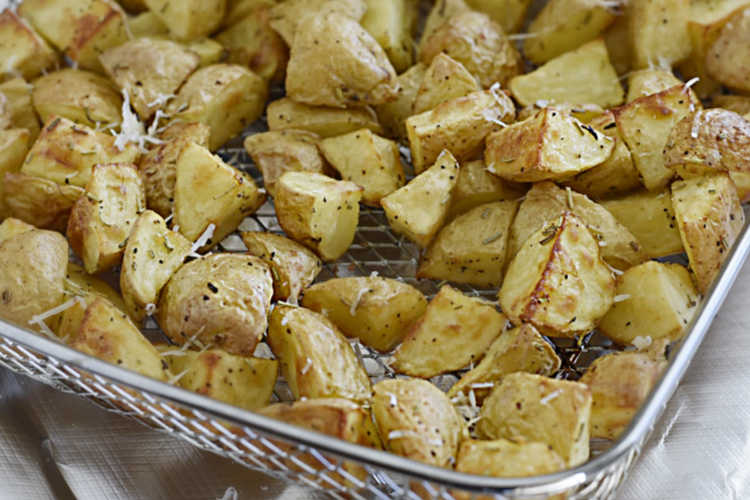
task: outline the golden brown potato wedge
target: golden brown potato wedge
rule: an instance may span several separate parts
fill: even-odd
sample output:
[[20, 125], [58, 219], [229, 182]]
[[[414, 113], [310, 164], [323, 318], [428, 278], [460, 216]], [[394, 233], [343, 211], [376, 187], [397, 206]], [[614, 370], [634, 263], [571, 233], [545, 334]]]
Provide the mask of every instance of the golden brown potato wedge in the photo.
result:
[[366, 128], [377, 134], [382, 133], [382, 129], [372, 108], [366, 106], [348, 109], [343, 109], [319, 106], [312, 106], [296, 102], [287, 97], [272, 102], [268, 105], [267, 114], [268, 126], [271, 131], [294, 129], [310, 132], [324, 138], [341, 135], [361, 129]]
[[426, 66], [419, 62], [397, 77], [399, 89], [398, 94], [396, 99], [390, 102], [376, 106], [378, 118], [382, 124], [387, 136], [398, 139], [402, 142], [406, 142], [407, 136], [405, 122], [407, 118], [413, 114], [413, 108], [415, 99], [424, 78], [426, 71]]
[[413, 65], [413, 29], [416, 25], [419, 3], [412, 0], [366, 0], [367, 10], [361, 21], [362, 25], [379, 44], [383, 49], [397, 72], [401, 72]]
[[181, 40], [192, 40], [211, 34], [220, 24], [226, 11], [227, 0], [184, 0], [177, 2], [170, 0], [142, 0], [148, 9], [156, 14], [174, 36]]
[[459, 451], [456, 466], [457, 471], [472, 474], [501, 477], [522, 477], [548, 474], [565, 469], [565, 461], [549, 445], [540, 442], [512, 441], [505, 439], [487, 441], [470, 439], [462, 442]]
[[3, 180], [2, 192], [4, 197], [4, 203], [9, 215], [13, 216], [42, 228], [65, 232], [73, 204], [86, 192], [78, 186], [58, 184], [49, 180], [20, 173], [7, 173]]
[[0, 128], [4, 129], [9, 128], [16, 128], [27, 129], [30, 134], [30, 141], [36, 140], [40, 130], [40, 125], [32, 104], [32, 92], [33, 86], [29, 84], [21, 78], [16, 78], [0, 83]]
[[632, 0], [627, 3], [626, 12], [628, 19], [629, 42], [632, 50], [632, 66], [637, 69], [655, 67], [669, 67], [673, 64], [687, 57], [691, 51], [691, 44], [687, 28], [687, 24], [690, 11], [690, 0], [666, 0], [657, 2], [650, 0]]
[[526, 191], [523, 186], [515, 183], [508, 182], [490, 173], [482, 159], [463, 163], [460, 167], [456, 186], [453, 193], [449, 219], [457, 216], [483, 204], [498, 201], [508, 201], [520, 199]]
[[19, 75], [26, 79], [34, 78], [44, 71], [49, 69], [59, 62], [59, 57], [43, 38], [38, 35], [31, 27], [10, 8], [7, 8], [0, 13], [0, 60], [4, 61], [4, 67], [0, 70], [2, 75]]
[[412, 114], [418, 114], [432, 109], [442, 103], [451, 99], [465, 96], [481, 89], [477, 80], [463, 65], [446, 54], [441, 52], [433, 58], [423, 77], [412, 106]]

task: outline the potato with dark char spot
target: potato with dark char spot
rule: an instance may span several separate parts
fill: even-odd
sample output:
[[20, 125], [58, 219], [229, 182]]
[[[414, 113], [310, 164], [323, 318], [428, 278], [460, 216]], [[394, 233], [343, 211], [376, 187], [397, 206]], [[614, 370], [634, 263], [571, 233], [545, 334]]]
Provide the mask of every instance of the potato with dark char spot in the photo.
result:
[[0, 12], [0, 60], [4, 61], [4, 67], [0, 71], [4, 74], [20, 75], [26, 79], [33, 78], [58, 63], [58, 56], [51, 48], [44, 39], [37, 34], [29, 25], [12, 10], [8, 8]]

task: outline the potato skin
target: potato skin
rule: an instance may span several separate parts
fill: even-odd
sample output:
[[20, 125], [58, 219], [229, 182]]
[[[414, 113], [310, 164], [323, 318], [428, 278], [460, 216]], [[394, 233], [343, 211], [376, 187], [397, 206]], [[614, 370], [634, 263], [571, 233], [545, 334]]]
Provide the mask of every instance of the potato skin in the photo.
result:
[[6, 173], [2, 187], [4, 199], [8, 214], [35, 225], [40, 228], [57, 230], [61, 232], [65, 231], [72, 208], [76, 202], [85, 193], [82, 188], [72, 185], [61, 185], [49, 180], [20, 173]]
[[7, 8], [0, 13], [0, 60], [6, 62], [2, 70], [3, 74], [19, 74], [25, 79], [31, 79], [58, 63], [58, 57], [43, 38], [38, 35], [32, 28], [11, 9]]
[[173, 275], [162, 292], [158, 307], [157, 319], [162, 329], [173, 342], [182, 345], [195, 336], [202, 344], [209, 344], [223, 349], [232, 354], [250, 356], [267, 327], [267, 315], [273, 292], [273, 284], [270, 270], [264, 262], [256, 257], [236, 254], [213, 254], [193, 261], [184, 265]]
[[402, 72], [413, 64], [413, 54], [414, 44], [413, 35], [418, 21], [419, 9], [418, 3], [410, 0], [365, 0], [367, 10], [361, 21], [362, 25], [382, 47], [397, 72]]

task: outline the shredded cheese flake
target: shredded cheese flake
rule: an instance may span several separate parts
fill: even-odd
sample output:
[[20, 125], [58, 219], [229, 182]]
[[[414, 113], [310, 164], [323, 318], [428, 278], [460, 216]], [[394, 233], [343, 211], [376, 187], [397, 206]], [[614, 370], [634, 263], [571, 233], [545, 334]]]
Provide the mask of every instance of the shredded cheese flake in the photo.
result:
[[65, 311], [66, 310], [72, 307], [77, 303], [79, 303], [85, 307], [85, 302], [83, 297], [77, 296], [55, 307], [44, 312], [34, 316], [29, 320], [28, 324], [36, 324], [43, 323], [47, 319]]
[[357, 308], [358, 308], [363, 296], [370, 290], [366, 287], [364, 287], [359, 290], [357, 295], [355, 299], [352, 303], [350, 307], [350, 311], [349, 311], [351, 316], [355, 316]]
[[110, 131], [115, 138], [114, 146], [120, 151], [123, 151], [128, 144], [136, 144], [142, 152], [146, 152], [146, 144], [162, 144], [163, 141], [155, 137], [148, 135], [143, 124], [135, 113], [131, 109], [130, 97], [127, 91], [123, 89], [123, 102], [121, 111], [122, 115], [122, 120], [120, 124], [120, 132]]
[[632, 295], [628, 294], [619, 294], [621, 295], [616, 295], [613, 300], [614, 300], [614, 303], [617, 303], [625, 301], [630, 299]]
[[651, 345], [653, 341], [652, 337], [648, 336], [638, 336], [633, 339], [631, 343], [636, 349], [641, 350], [647, 348]]
[[[216, 228], [215, 224], [210, 223], [206, 229], [201, 235], [193, 244], [190, 251], [189, 256], [192, 257], [199, 258], [202, 256], [196, 252], [207, 243], [213, 236]], [[178, 228], [180, 226], [175, 226]]]
[[170, 378], [167, 382], [168, 384], [173, 385], [177, 384], [181, 378], [182, 378], [189, 372], [189, 368], [186, 368], [186, 369]]
[[560, 395], [562, 391], [558, 389], [558, 390], [554, 391], [550, 393], [540, 400], [540, 404], [546, 405], [552, 400], [556, 398]]
[[153, 315], [156, 311], [156, 304], [152, 303], [148, 303], [145, 307], [145, 311], [148, 316], [153, 316]]
[[495, 386], [494, 382], [483, 382], [479, 383], [474, 383], [469, 386], [473, 389], [482, 389], [491, 388]]
[[306, 359], [306, 363], [304, 367], [302, 369], [300, 373], [303, 375], [304, 375], [309, 371], [312, 366], [312, 361], [309, 357], [307, 358]]
[[390, 392], [386, 392], [386, 396], [387, 394], [389, 398], [389, 405], [392, 407], [396, 407], [398, 404], [398, 400], [395, 394], [394, 394]]

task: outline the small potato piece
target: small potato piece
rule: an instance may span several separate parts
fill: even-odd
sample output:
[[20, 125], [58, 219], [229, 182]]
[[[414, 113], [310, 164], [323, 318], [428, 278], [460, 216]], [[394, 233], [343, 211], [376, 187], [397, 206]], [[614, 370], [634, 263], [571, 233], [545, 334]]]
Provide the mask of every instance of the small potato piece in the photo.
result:
[[268, 128], [272, 131], [294, 129], [311, 132], [323, 138], [341, 135], [361, 129], [366, 128], [377, 134], [382, 133], [382, 129], [372, 108], [363, 107], [344, 109], [316, 106], [311, 106], [293, 101], [287, 97], [269, 103], [267, 111]]
[[148, 309], [155, 307], [162, 289], [190, 252], [191, 243], [179, 233], [170, 230], [162, 218], [154, 212], [148, 210], [143, 212], [135, 222], [126, 244], [120, 277], [120, 287], [130, 316], [136, 321], [142, 321], [147, 313], [154, 313]]
[[267, 315], [273, 293], [273, 284], [270, 270], [262, 260], [254, 256], [234, 254], [213, 254], [190, 262], [184, 265], [175, 273], [162, 291], [157, 314], [159, 325], [171, 340], [178, 345], [192, 344], [196, 339], [204, 344], [210, 344], [233, 354], [248, 356], [253, 353], [268, 324]]
[[159, 353], [128, 318], [126, 314], [118, 309], [104, 298], [98, 297], [93, 300], [86, 310], [79, 330], [73, 340], [70, 346], [84, 353], [123, 367], [166, 382], [168, 373]]
[[[0, 179], [4, 179], [6, 173], [14, 173], [19, 171], [23, 163], [29, 148], [29, 142], [30, 134], [28, 130], [24, 129], [6, 129], [0, 131]], [[4, 218], [7, 209], [3, 200], [4, 182], [0, 187], [0, 219]]]
[[69, 68], [50, 73], [35, 80], [32, 96], [34, 108], [41, 119], [45, 123], [56, 115], [93, 128], [103, 124], [120, 124], [121, 118], [122, 98], [110, 81], [103, 77], [91, 72]]
[[199, 63], [198, 68], [202, 68], [208, 66], [220, 63], [226, 58], [226, 50], [220, 43], [210, 38], [203, 38], [184, 44], [188, 49], [196, 54], [199, 58]]
[[737, 113], [744, 116], [750, 113], [750, 97], [739, 95], [725, 95], [721, 94], [719, 95], [712, 96], [711, 101], [712, 107], [719, 108]]
[[169, 30], [157, 15], [151, 11], [144, 11], [137, 15], [128, 18], [128, 22], [129, 28], [134, 38], [149, 37], [168, 36]]
[[469, 439], [462, 442], [459, 451], [456, 467], [456, 471], [472, 474], [500, 477], [523, 477], [547, 474], [562, 471], [565, 467], [565, 463], [558, 453], [557, 453], [546, 444], [538, 442], [518, 442], [502, 439], [487, 441]]
[[482, 204], [498, 201], [513, 200], [521, 198], [526, 190], [520, 185], [508, 182], [488, 172], [483, 159], [464, 163], [460, 166], [457, 183], [453, 193], [449, 218], [462, 214]]
[[26, 22], [7, 7], [0, 15], [0, 60], [4, 61], [3, 67], [0, 71], [0, 75], [20, 75], [26, 79], [31, 79], [58, 63], [58, 57], [43, 38], [38, 35]]
[[2, 188], [5, 205], [10, 215], [41, 228], [57, 230], [63, 233], [66, 228], [71, 210], [76, 201], [86, 192], [78, 186], [58, 184], [49, 180], [20, 173], [7, 173], [4, 178]]
[[284, 40], [288, 46], [292, 46], [296, 34], [300, 25], [304, 23], [308, 16], [314, 16], [323, 17], [333, 13], [341, 14], [359, 22], [367, 11], [366, 0], [285, 0], [274, 7], [271, 12], [271, 26]]
[[624, 93], [614, 68], [610, 63], [606, 45], [600, 38], [554, 58], [530, 73], [514, 77], [508, 85], [513, 96], [522, 106], [528, 106], [540, 100], [556, 103], [581, 104], [595, 104], [605, 108], [621, 104], [624, 98]]
[[448, 150], [444, 150], [437, 159], [433, 166], [423, 172], [413, 179], [405, 186], [383, 198], [381, 202], [391, 228], [396, 232], [402, 234], [422, 247], [427, 247], [442, 226], [446, 219], [450, 205], [452, 193], [457, 182], [459, 164]]
[[[72, 262], [68, 262], [64, 285], [66, 295], [71, 295], [85, 298], [87, 303], [91, 303], [95, 297], [101, 297], [106, 299], [118, 309], [124, 312], [126, 308], [124, 301], [117, 291], [104, 281], [87, 273], [84, 268]], [[81, 313], [81, 318], [86, 306], [85, 303]]]
[[615, 145], [613, 139], [578, 120], [560, 107], [549, 107], [541, 110], [531, 118], [518, 122], [489, 135], [486, 140], [485, 161], [490, 172], [506, 180], [517, 182], [535, 182], [545, 180], [560, 180], [599, 165], [610, 156]]
[[475, 297], [470, 297], [445, 284], [428, 305], [424, 315], [412, 325], [406, 337], [393, 354], [391, 366], [396, 372], [418, 377], [429, 378], [443, 373], [457, 370], [481, 359], [492, 342], [503, 332], [507, 320], [505, 316], [497, 311], [494, 304]]
[[181, 387], [241, 408], [253, 411], [265, 407], [270, 402], [278, 371], [278, 361], [234, 355], [220, 349], [211, 349], [201, 352], [190, 350], [183, 351], [178, 355], [169, 355], [169, 350], [175, 352], [174, 348], [166, 347], [167, 351], [161, 350], [162, 357], [166, 360], [171, 372], [176, 375], [181, 375], [177, 383]]
[[433, 5], [426, 19], [420, 42], [420, 46], [418, 52], [422, 50], [421, 46], [431, 35], [438, 28], [454, 16], [466, 12], [471, 11], [471, 9], [464, 0], [440, 0]]
[[213, 224], [214, 229], [207, 244], [212, 246], [219, 242], [236, 229], [245, 217], [255, 212], [265, 202], [265, 194], [259, 190], [250, 176], [224, 163], [220, 157], [211, 154], [209, 150], [194, 143], [189, 143], [182, 150], [177, 158], [175, 168], [176, 179], [174, 193], [174, 223], [188, 240], [195, 241]]
[[305, 307], [321, 313], [337, 326], [348, 337], [357, 338], [364, 344], [381, 352], [389, 351], [402, 341], [408, 332], [408, 328], [423, 314], [427, 305], [427, 301], [421, 292], [412, 286], [397, 280], [378, 277], [348, 277], [332, 279], [316, 284], [304, 291], [302, 303]]
[[750, 59], [747, 48], [748, 40], [748, 30], [750, 30], [750, 7], [743, 10], [736, 10], [723, 25], [715, 41], [707, 51], [705, 58], [706, 69], [709, 75], [725, 85], [745, 92], [750, 90], [750, 85], [748, 81], [747, 66]]
[[265, 232], [242, 232], [242, 239], [247, 248], [249, 254], [257, 256], [266, 262], [272, 273], [274, 280], [274, 299], [288, 301], [295, 303], [303, 289], [311, 285], [321, 270], [322, 266], [320, 259], [312, 252], [305, 247], [294, 241], [279, 235]]
[[589, 428], [592, 398], [591, 392], [586, 385], [576, 382], [552, 379], [542, 376], [524, 373], [514, 373], [505, 376], [499, 385], [494, 388], [482, 407], [476, 429], [477, 435], [483, 439], [501, 439], [539, 441], [552, 447], [563, 459], [568, 467], [573, 467], [586, 461], [589, 456]]
[[362, 203], [373, 206], [379, 206], [381, 199], [403, 186], [405, 182], [405, 177], [400, 157], [398, 145], [394, 142], [376, 135], [367, 129], [363, 129], [333, 138], [324, 139], [320, 143], [320, 149], [332, 167], [338, 171], [343, 180], [350, 181], [362, 187]]
[[506, 262], [507, 245], [511, 225], [518, 206], [518, 201], [499, 201], [478, 206], [457, 217], [442, 229], [420, 261], [416, 277], [470, 284], [481, 287], [500, 287]]
[[617, 439], [628, 425], [635, 414], [648, 396], [653, 386], [660, 377], [667, 364], [665, 359], [657, 360], [644, 353], [632, 352], [617, 352], [598, 358], [585, 372], [580, 382], [588, 386], [592, 394], [592, 402], [590, 424], [590, 433], [593, 438]]
[[395, 138], [403, 142], [407, 140], [407, 134], [405, 124], [406, 119], [413, 114], [413, 105], [425, 75], [426, 71], [426, 66], [419, 62], [397, 77], [397, 80], [399, 88], [397, 97], [394, 101], [376, 106], [377, 115], [385, 130], [387, 136]]
[[131, 143], [126, 145], [122, 151], [115, 146], [113, 137], [110, 133], [101, 132], [61, 117], [53, 117], [45, 125], [38, 139], [31, 148], [22, 167], [21, 172], [31, 176], [40, 177], [62, 185], [67, 184], [84, 187], [90, 182], [95, 165], [114, 163], [135, 163], [139, 155], [138, 147]]
[[689, 272], [682, 265], [650, 261], [629, 269], [617, 279], [616, 295], [620, 300], [616, 302], [603, 318], [599, 326], [600, 331], [619, 344], [626, 346], [632, 344], [636, 337], [649, 338], [653, 340], [666, 339], [671, 341], [679, 339], [683, 334], [686, 326], [692, 318], [699, 296], [692, 282]]
[[669, 70], [654, 68], [636, 70], [628, 75], [628, 90], [626, 102], [631, 102], [641, 97], [661, 92], [684, 83], [679, 79]]
[[688, 17], [690, 13], [690, 0], [631, 0], [627, 3], [626, 14], [628, 19], [629, 37], [632, 53], [632, 61], [634, 68], [667, 67], [688, 57], [691, 51], [691, 45], [687, 27]]
[[506, 375], [516, 372], [526, 372], [546, 376], [551, 376], [560, 368], [561, 362], [554, 349], [539, 333], [531, 324], [524, 323], [510, 330], [505, 331], [496, 338], [486, 351], [485, 355], [478, 365], [464, 374], [458, 382], [452, 386], [447, 395], [451, 398], [474, 391], [476, 399], [480, 404], [489, 393], [492, 386], [498, 383]]
[[307, 172], [286, 172], [278, 181], [276, 187], [275, 207], [279, 223], [289, 237], [312, 249], [325, 261], [333, 261], [342, 256], [353, 242], [359, 218], [359, 202], [361, 198], [362, 188], [351, 182], [345, 181], [338, 181], [320, 174]]
[[37, 229], [36, 227], [21, 220], [11, 217], [7, 217], [0, 224], [0, 244], [9, 239], [19, 234], [20, 234]]
[[289, 305], [277, 304], [270, 316], [268, 335], [268, 344], [281, 363], [281, 372], [287, 381], [295, 398], [343, 397], [358, 402], [368, 401], [372, 393], [370, 381], [352, 347], [341, 333], [325, 316], [307, 309]]
[[432, 109], [444, 102], [452, 99], [465, 96], [481, 89], [477, 80], [463, 65], [446, 54], [441, 52], [433, 58], [422, 79], [422, 83], [417, 92], [412, 107], [412, 114], [418, 114]]
[[484, 13], [488, 15], [496, 22], [500, 24], [505, 32], [514, 33], [520, 30], [524, 21], [527, 11], [532, 2], [529, 0], [466, 0], [466, 3], [473, 9]]
[[154, 12], [169, 29], [174, 36], [181, 40], [192, 40], [211, 34], [220, 24], [226, 11], [227, 0], [183, 0], [179, 1], [169, 0], [143, 0], [150, 11]]
[[599, 245], [581, 220], [569, 212], [565, 212], [560, 218], [549, 222], [529, 237], [509, 265], [499, 295], [501, 308], [515, 324], [530, 322], [542, 332], [553, 336], [572, 337], [590, 331], [612, 306], [615, 290], [615, 281], [610, 270], [600, 258]]
[[248, 69], [238, 65], [214, 64], [200, 69], [191, 75], [178, 92], [177, 97], [170, 101], [166, 112], [175, 118], [188, 122], [200, 122], [210, 127], [211, 133], [209, 147], [213, 152], [261, 116], [267, 97], [267, 89], [266, 82]]
[[133, 107], [143, 121], [150, 119], [163, 104], [163, 99], [174, 94], [181, 85], [198, 66], [199, 58], [195, 53], [172, 41], [146, 38], [138, 38], [107, 50], [99, 58], [106, 72], [122, 91], [128, 93]]
[[430, 382], [416, 379], [392, 379], [382, 381], [374, 386], [374, 396], [372, 402], [372, 410], [376, 425], [387, 450], [411, 459], [428, 464], [448, 468], [452, 467], [460, 442], [465, 434], [464, 423], [445, 394]]
[[521, 72], [521, 62], [520, 57], [514, 46], [503, 33], [502, 27], [485, 14], [473, 11], [466, 11], [451, 17], [422, 40], [420, 47], [420, 60], [428, 65], [440, 52], [446, 54], [463, 65], [469, 72], [475, 76], [483, 88], [488, 88], [496, 83], [504, 86], [508, 80]]
[[29, 84], [21, 78], [16, 78], [0, 83], [0, 129], [15, 128], [27, 129], [30, 133], [30, 141], [34, 141], [39, 134], [40, 128], [39, 121], [34, 111], [32, 103], [32, 92], [33, 86]]
[[727, 173], [698, 177], [672, 183], [672, 199], [682, 242], [689, 259], [690, 266], [695, 275], [698, 291], [704, 293], [708, 290], [744, 225], [745, 217], [739, 201], [735, 185]]
[[418, 2], [411, 0], [366, 0], [367, 10], [361, 21], [362, 25], [382, 47], [396, 71], [401, 72], [413, 65], [413, 43], [412, 28], [415, 23], [418, 13]]
[[406, 121], [406, 128], [415, 172], [420, 173], [434, 163], [443, 150], [448, 150], [459, 160], [474, 159], [482, 150], [485, 138], [491, 133], [501, 130], [504, 125], [515, 119], [515, 107], [507, 95], [494, 89], [484, 91], [474, 92], [465, 96], [449, 100], [429, 111], [409, 117]]
[[322, 174], [326, 173], [326, 163], [318, 148], [320, 138], [315, 134], [302, 130], [287, 129], [289, 130], [272, 131], [249, 135], [244, 142], [245, 149], [251, 157], [256, 166], [261, 170], [265, 189], [273, 196], [275, 196], [275, 187], [278, 180], [285, 172], [292, 171], [302, 172], [306, 171]]

